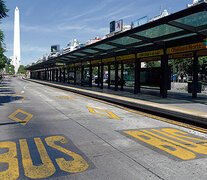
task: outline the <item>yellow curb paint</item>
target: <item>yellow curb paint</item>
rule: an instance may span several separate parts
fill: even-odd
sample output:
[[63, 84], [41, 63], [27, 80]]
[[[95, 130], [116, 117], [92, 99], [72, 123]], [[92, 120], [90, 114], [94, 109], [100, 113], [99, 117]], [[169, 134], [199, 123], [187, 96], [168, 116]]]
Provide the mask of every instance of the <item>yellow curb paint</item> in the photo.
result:
[[[113, 113], [109, 111], [103, 110], [101, 109], [88, 107], [88, 108], [91, 113], [99, 115], [108, 117], [120, 120], [120, 118]], [[100, 111], [108, 113], [109, 115], [104, 114], [96, 112], [96, 111]]]
[[[33, 115], [23, 111], [23, 110], [18, 109], [18, 110], [14, 112], [10, 115], [7, 117], [15, 121], [20, 123], [21, 125], [25, 126], [28, 122], [33, 116]], [[24, 119], [23, 120], [16, 117], [15, 116], [19, 113], [21, 113], [26, 115], [28, 116]]]

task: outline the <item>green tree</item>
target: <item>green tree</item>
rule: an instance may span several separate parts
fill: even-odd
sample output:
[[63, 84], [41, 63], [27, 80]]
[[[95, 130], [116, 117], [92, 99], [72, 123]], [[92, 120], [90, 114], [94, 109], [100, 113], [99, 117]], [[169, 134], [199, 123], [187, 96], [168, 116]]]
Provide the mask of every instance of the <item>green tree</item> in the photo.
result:
[[26, 71], [24, 66], [22, 65], [20, 65], [20, 66], [17, 73], [20, 74], [26, 74]]
[[6, 65], [5, 68], [6, 73], [9, 74], [14, 74], [15, 73], [14, 66], [12, 65]]
[[[5, 67], [5, 63], [6, 63], [8, 59], [4, 54], [5, 50], [6, 52], [5, 44], [3, 43], [4, 37], [4, 35], [2, 31], [0, 29], [0, 69], [4, 68]], [[8, 9], [7, 9], [4, 1], [2, 0], [0, 0], [0, 19], [5, 18], [7, 15]]]

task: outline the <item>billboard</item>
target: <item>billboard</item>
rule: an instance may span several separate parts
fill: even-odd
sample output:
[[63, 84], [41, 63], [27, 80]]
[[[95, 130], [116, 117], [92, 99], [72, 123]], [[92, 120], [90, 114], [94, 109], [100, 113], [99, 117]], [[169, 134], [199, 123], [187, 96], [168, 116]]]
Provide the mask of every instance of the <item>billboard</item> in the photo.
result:
[[115, 22], [115, 32], [117, 32], [122, 31], [123, 27], [123, 19], [120, 20]]
[[131, 23], [131, 28], [134, 28], [142, 25], [147, 23], [148, 21], [148, 17], [146, 16], [143, 17], [136, 20]]
[[115, 21], [111, 21], [113, 22], [110, 22], [110, 33], [115, 31]]
[[51, 52], [55, 52], [55, 53], [59, 51], [60, 51], [60, 45], [52, 45], [51, 48]]

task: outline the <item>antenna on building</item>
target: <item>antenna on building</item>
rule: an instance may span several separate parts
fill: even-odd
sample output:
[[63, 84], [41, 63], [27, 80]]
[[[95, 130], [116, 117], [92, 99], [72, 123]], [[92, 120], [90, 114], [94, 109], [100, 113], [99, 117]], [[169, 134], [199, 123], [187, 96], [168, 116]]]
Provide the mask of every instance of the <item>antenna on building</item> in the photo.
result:
[[160, 16], [162, 13], [162, 5], [160, 5]]

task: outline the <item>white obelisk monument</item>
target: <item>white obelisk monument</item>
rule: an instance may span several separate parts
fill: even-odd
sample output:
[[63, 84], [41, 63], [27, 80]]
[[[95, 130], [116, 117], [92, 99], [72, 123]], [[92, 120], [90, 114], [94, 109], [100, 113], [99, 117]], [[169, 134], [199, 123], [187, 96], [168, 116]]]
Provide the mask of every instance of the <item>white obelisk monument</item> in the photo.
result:
[[18, 71], [18, 69], [21, 63], [20, 58], [20, 31], [19, 16], [19, 11], [18, 7], [15, 8], [14, 19], [14, 43], [13, 54], [12, 65], [14, 65], [15, 69], [15, 73], [19, 72]]

